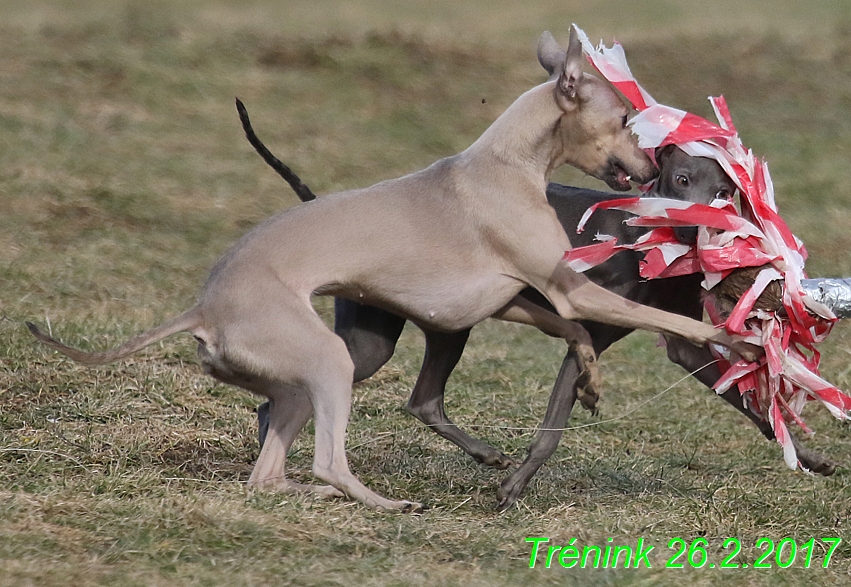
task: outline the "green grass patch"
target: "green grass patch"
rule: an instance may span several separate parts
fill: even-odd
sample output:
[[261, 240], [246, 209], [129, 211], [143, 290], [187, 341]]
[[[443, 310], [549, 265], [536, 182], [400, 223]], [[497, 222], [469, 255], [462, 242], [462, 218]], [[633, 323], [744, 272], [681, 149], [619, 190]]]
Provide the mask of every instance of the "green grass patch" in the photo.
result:
[[[849, 471], [843, 467], [827, 480], [785, 470], [779, 447], [761, 439], [751, 425], [695, 382], [676, 383], [683, 375], [646, 334], [635, 334], [603, 356], [604, 394], [599, 418], [577, 408], [558, 451], [536, 476], [515, 509], [495, 514], [495, 490], [505, 473], [483, 468], [405, 414], [404, 406], [421, 364], [423, 337], [412, 327], [403, 334], [396, 356], [378, 375], [356, 387], [348, 440], [351, 468], [367, 485], [390, 497], [423, 500], [432, 507], [420, 517], [375, 513], [353, 503], [247, 491], [244, 486], [258, 453], [254, 407], [259, 399], [203, 376], [189, 337], [169, 339], [118, 365], [86, 370], [35, 345], [22, 322], [37, 321], [68, 342], [90, 349], [110, 346], [190, 306], [212, 264], [245, 230], [297, 200], [246, 144], [233, 107], [234, 95], [245, 101], [259, 136], [319, 193], [362, 186], [412, 171], [468, 146], [516, 96], [544, 78], [532, 48], [545, 27], [564, 40], [571, 20], [593, 37], [621, 38], [638, 79], [659, 101], [709, 116], [708, 94], [725, 94], [745, 144], [769, 160], [782, 215], [809, 247], [811, 275], [851, 276], [851, 190], [846, 179], [851, 146], [850, 11], [844, 2], [704, 2], [566, 3], [387, 2], [238, 3], [231, 0], [142, 3], [87, 0], [73, 5], [8, 1], [0, 28], [0, 470], [0, 586], [10, 585], [514, 585], [790, 585], [846, 585], [851, 553]], [[486, 323], [477, 328], [448, 389], [447, 410], [457, 422], [508, 453], [521, 458], [543, 414], [565, 345], [519, 326]], [[799, 559], [790, 569], [664, 569], [670, 539], [706, 539], [713, 563], [724, 557], [723, 540], [738, 537], [741, 563], [757, 561], [759, 538], [807, 540], [836, 536], [845, 538], [826, 570], [820, 545], [808, 570]], [[547, 536], [559, 544], [634, 544], [640, 536], [656, 546], [652, 570], [529, 569], [529, 536]], [[848, 426], [812, 405], [805, 417], [818, 434], [808, 444], [846, 465], [851, 446]], [[846, 389], [851, 388], [851, 331], [841, 323], [823, 349], [824, 375]], [[292, 447], [291, 474], [311, 482], [312, 427]], [[600, 188], [599, 183], [567, 169], [560, 180]], [[330, 302], [317, 302], [323, 318], [331, 319]]]

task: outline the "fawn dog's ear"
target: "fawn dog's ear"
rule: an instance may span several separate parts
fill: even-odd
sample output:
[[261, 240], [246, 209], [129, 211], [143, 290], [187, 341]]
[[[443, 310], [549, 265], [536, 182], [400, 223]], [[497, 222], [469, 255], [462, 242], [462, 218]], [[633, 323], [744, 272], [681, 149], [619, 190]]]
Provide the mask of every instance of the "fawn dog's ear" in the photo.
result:
[[576, 100], [577, 90], [582, 78], [582, 66], [584, 61], [581, 44], [575, 26], [572, 26], [567, 50], [563, 68], [558, 80], [559, 91], [564, 93], [569, 100]]
[[538, 49], [538, 59], [542, 66], [553, 76], [557, 75], [556, 99], [560, 107], [567, 112], [575, 109], [578, 102], [577, 95], [578, 89], [582, 82], [582, 68], [584, 59], [580, 40], [576, 30], [572, 25], [568, 47], [565, 51], [557, 42], [549, 32], [544, 32], [539, 40]]
[[540, 38], [538, 43], [537, 52], [539, 62], [551, 76], [558, 74], [563, 69], [567, 51], [562, 47], [558, 43], [549, 31], [545, 31]]

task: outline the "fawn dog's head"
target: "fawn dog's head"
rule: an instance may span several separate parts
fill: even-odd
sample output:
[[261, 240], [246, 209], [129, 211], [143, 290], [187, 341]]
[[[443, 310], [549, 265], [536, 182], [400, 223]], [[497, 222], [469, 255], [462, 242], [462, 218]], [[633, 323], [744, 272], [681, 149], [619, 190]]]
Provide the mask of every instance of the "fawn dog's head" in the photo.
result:
[[636, 139], [627, 125], [629, 110], [617, 93], [608, 83], [582, 71], [584, 59], [581, 44], [576, 31], [572, 26], [568, 49], [563, 49], [548, 31], [543, 34], [538, 45], [538, 59], [542, 66], [556, 79], [554, 91], [556, 103], [563, 113], [558, 124], [562, 152], [555, 164], [567, 163], [603, 181], [614, 190], [625, 191], [630, 189], [630, 179], [644, 184], [654, 178], [657, 171], [649, 157], [638, 147]]

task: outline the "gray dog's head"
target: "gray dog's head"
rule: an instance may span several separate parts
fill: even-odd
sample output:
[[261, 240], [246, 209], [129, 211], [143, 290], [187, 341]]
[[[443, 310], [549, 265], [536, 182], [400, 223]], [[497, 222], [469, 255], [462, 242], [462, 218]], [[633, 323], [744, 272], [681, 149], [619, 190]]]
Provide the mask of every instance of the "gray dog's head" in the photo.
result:
[[[667, 145], [656, 150], [656, 157], [660, 170], [660, 176], [648, 196], [669, 198], [708, 205], [714, 199], [731, 199], [738, 188], [715, 159], [689, 156], [676, 145]], [[697, 226], [686, 226], [674, 228], [677, 239], [685, 244], [694, 244], [697, 236]]]

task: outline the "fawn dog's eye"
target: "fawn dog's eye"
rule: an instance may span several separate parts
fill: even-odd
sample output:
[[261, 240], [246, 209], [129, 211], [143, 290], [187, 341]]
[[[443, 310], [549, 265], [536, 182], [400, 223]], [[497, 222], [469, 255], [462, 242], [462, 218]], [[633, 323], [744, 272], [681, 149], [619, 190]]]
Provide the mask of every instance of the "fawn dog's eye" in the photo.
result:
[[628, 115], [626, 114], [622, 116], [622, 128], [626, 128], [628, 120]]

